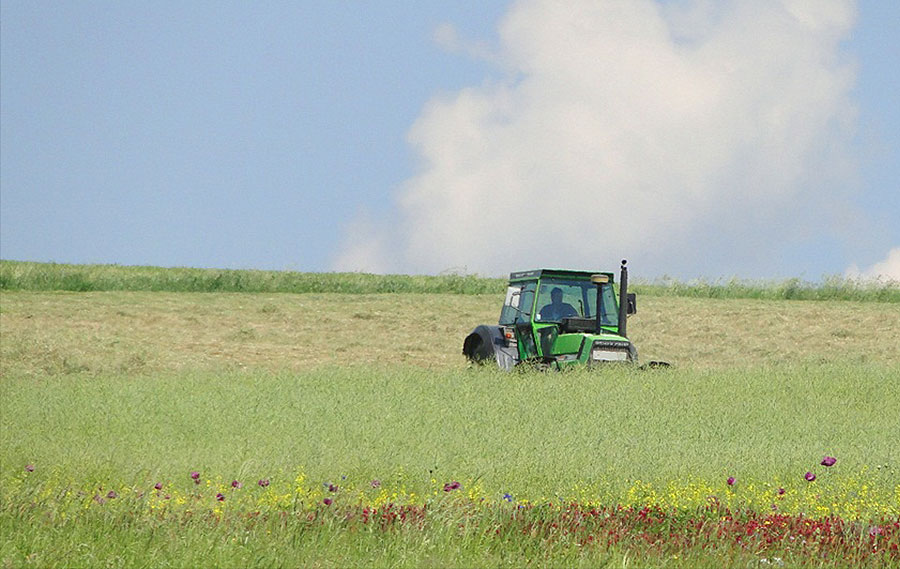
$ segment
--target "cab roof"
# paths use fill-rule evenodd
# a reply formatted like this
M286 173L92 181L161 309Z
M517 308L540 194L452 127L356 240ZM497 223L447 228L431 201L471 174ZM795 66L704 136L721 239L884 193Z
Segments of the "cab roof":
M614 282L614 274L610 272L600 271L582 271L563 269L534 269L532 270L512 272L509 277L509 282L528 280L535 280L546 277L555 277L575 279L590 279L591 275L600 274L609 275L610 282Z

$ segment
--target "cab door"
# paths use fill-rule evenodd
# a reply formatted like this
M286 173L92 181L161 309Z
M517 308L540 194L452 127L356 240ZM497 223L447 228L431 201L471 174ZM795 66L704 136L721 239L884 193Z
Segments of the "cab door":
M501 324L512 326L515 330L519 353L520 361L540 357L541 353L535 341L534 331L532 322L537 282L532 281L510 286L501 319Z

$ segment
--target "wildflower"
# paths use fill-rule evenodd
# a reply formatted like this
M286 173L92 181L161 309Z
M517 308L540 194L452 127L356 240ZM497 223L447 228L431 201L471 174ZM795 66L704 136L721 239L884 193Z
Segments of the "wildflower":
M830 467L834 465L836 462L836 458L829 456L825 456L822 460L820 464L826 467Z
M331 492L337 492L339 487L333 484L328 484L328 491Z
M376 488L380 487L381 483L379 480L375 479L373 479L370 484L372 488Z
M27 464L25 467L25 471L28 472L33 472L35 468L33 464Z
M107 498L110 499L114 499L118 497L117 493L113 490L110 490L107 494Z
M217 493L216 495L216 499L219 501L224 501L225 499L225 498L224 494L220 493Z
M727 481L726 481L729 486L734 486L736 482L736 479L732 476L730 477L728 477Z
M811 482L815 480L816 479L816 475L814 473L807 471L804 477L806 481Z
M461 485L458 481L454 481L444 485L444 491L447 492L458 489L462 486Z
M777 494L780 495L784 495L786 492L785 488L781 487L777 490Z
M325 498L324 497L323 502L326 506L330 506L333 502L334 501L330 498Z
M158 491L162 489L163 487L162 483L156 483L154 487L154 489Z
M242 484L241 482L237 480L233 480L231 484L232 488L238 489L242 488Z
M267 487L270 483L269 479L261 479L258 481L258 485L261 487Z
M197 471L192 471L190 475L190 476L193 480L195 484L200 484L200 473Z
M513 502L513 498L511 494L507 493L505 493L503 497L503 499L509 502Z

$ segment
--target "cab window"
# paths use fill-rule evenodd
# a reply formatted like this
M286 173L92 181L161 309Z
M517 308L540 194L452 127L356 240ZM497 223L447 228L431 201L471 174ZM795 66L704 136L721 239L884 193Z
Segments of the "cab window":
M499 324L504 325L512 325L517 323L530 321L534 302L536 282L530 282L528 283L518 283L512 284L508 287L505 300L500 314Z
M541 280L536 306L535 321L544 322L559 322L566 317L596 318L597 290L596 285L586 280L582 280L555 278L546 278ZM601 292L601 321L603 325L615 326L617 322L617 310L615 292L612 284L603 284Z

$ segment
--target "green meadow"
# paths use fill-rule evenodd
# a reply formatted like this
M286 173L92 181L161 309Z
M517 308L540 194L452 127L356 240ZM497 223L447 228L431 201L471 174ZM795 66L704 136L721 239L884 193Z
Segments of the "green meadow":
M505 372L467 364L460 352L462 338L477 324L497 321L504 282L474 277L305 276L319 288L290 292L291 276L258 272L225 272L245 290L204 289L216 271L1 263L0 270L0 563L5 567L123 567L570 566L649 567L760 566L776 558L786 566L897 566L900 559L889 552L900 536L900 501L900 308L895 288L844 283L801 288L808 300L793 299L771 285L716 284L731 293L714 293L708 284L638 286L638 312L628 324L642 359L670 360L674 368L648 371L617 367L561 373ZM775 543L720 539L666 542L696 530L695 517L720 525L724 512L748 522L774 511L793 520L842 520L840 538L801 549L786 538ZM668 529L646 530L644 518L627 518L615 532L599 521L572 523L570 504L587 511L638 512L659 507ZM193 280L200 289L149 284ZM833 467L820 464L824 456L837 457Z

